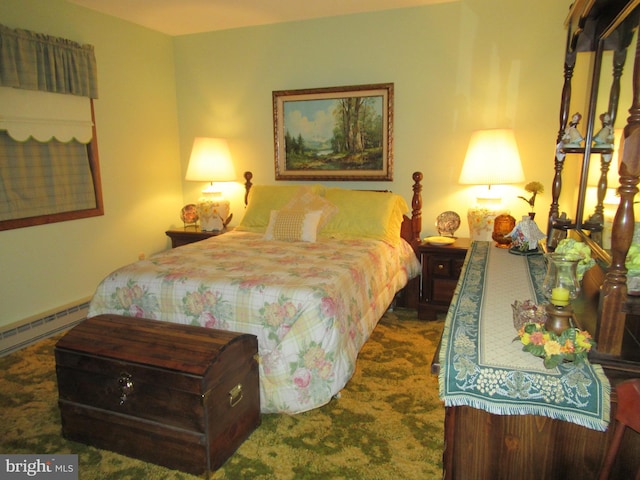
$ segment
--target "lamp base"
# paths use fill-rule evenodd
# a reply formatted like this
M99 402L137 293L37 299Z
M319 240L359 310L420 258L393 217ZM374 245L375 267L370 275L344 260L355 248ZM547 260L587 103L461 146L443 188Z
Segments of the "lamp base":
M470 235L471 240L480 241L491 241L494 227L494 220L502 211L483 207L470 207L467 213Z
M200 227L202 231L210 231L217 232L222 231L225 227L225 220L229 217L230 209L230 202L223 197L220 192L203 192L203 197L200 198L197 204L197 209L200 222Z
M494 228L494 221L498 215L509 212L504 209L501 198L497 196L491 196L491 192L487 192L486 196L478 196L475 205L470 207L467 213L467 217L469 225L470 236L471 240L480 241L491 241Z

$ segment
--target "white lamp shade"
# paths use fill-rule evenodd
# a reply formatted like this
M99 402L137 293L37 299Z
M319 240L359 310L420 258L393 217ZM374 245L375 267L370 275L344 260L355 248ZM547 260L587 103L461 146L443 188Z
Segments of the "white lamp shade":
M479 185L495 185L515 183L521 183L525 180L522 166L513 130L505 129L490 129L477 131L472 134L459 180L460 184Z
M226 139L201 137L195 137L193 146L186 174L185 179L191 181L224 182L236 180L236 175Z

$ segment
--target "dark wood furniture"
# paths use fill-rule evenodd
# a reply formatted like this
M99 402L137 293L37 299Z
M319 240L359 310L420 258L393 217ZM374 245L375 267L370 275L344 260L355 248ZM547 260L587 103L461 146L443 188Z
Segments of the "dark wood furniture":
M634 204L640 172L640 48L637 33L640 14L640 0L576 0L571 7L567 22L568 34L565 52L564 81L561 98L560 127L556 141L555 170L549 219L548 240L552 237L553 229L557 224L563 181L562 175L566 158L579 156L581 169L576 216L571 234L591 247L594 257L598 259L601 282L596 284L587 306L577 317L582 326L594 334L598 347L591 357L603 366L610 376L640 376L640 363L627 355L631 352L640 350L640 344L627 327L627 293L625 259L632 240L634 227ZM601 200L608 185L606 177L613 149L598 146L592 142L598 114L598 93L608 94L607 112L615 123L621 97L629 96L631 105L623 103L620 108L628 108L629 116L613 126L625 125L621 149L614 145L614 149L620 149L619 184L617 189L620 201L612 226L610 252L602 248ZM591 62L589 78L579 80L590 86L587 115L583 119L585 141L582 148L563 148L562 138L570 112L573 73L578 57L587 53L586 61ZM593 162L599 162L602 175L598 184L598 202L595 213L587 219L583 218L589 166ZM625 67L631 74L631 83L626 89L621 81L627 58L634 63ZM613 60L612 70L600 68L606 54ZM631 344L631 349L624 347Z
M455 290L470 242L469 238L458 238L452 245L435 245L425 242L420 244L417 250L422 266L422 271L420 283L420 290L418 308L418 319L433 320L437 318L437 312L447 312Z
M63 437L172 468L199 475L219 468L261 422L256 336L173 323L112 315L100 315L86 320L69 331L56 343L55 354Z
M445 449L443 460L445 479L502 479L535 480L574 479L595 480L604 461L608 445L613 437L612 427L605 432L591 430L576 424L534 415L495 415L486 411L466 406L446 408L445 421ZM617 460L614 464L610 478L623 479L633 478L639 461L640 441L630 435L625 435Z
M599 480L607 480L612 478L611 471L614 462L619 452L623 436L627 428L631 429L640 434L640 379L634 379L619 383L616 390L617 394L617 409L615 417L615 425L614 435L609 447L604 464L600 472ZM635 479L640 480L640 467L636 472Z
M226 232L226 230L215 232L203 231L198 228L200 227L186 227L183 229L175 229L166 231L165 233L171 240L173 249L174 248L184 245L196 242L215 236L220 235Z
M445 408L445 449L443 455L444 479L495 478L533 480L570 478L595 479L605 458L608 446L613 437L612 427L603 433L569 422L538 415L498 415L482 409L469 406L451 406ZM618 457L613 465L612 478L632 478L640 462L640 435L630 431L625 434ZM444 366L439 363L440 344L431 365L431 373L439 373ZM611 419L615 418L617 406L616 390L611 393ZM597 280L585 277L589 285L596 284ZM510 298L505 298L505 302L512 302Z

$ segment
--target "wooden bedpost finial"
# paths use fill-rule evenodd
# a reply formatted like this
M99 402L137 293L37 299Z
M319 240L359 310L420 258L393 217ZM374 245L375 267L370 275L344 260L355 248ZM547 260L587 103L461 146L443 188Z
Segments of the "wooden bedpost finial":
M244 172L245 184L245 194L244 199L245 207L248 203L248 195L252 185L251 178L252 180L253 175L251 171L246 171Z
M421 182L423 178L422 172L418 171L413 173L412 177L414 181L412 203L412 240L414 244L414 249L420 242L420 236L422 228L421 212L422 206L422 199L421 195L422 187Z

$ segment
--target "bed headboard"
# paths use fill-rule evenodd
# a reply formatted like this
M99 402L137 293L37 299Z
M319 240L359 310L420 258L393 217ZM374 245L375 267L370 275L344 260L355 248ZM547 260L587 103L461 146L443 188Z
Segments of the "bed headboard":
M423 173L418 171L413 173L412 178L414 182L412 188L413 191L411 203L411 217L405 216L401 228L401 237L407 241L417 253L417 247L421 241L420 236L422 228L422 216L421 212L422 206L422 198L421 194L422 188L421 182L423 178ZM252 182L253 174L249 171L244 172L245 184L245 198L244 196L245 206L248 202L248 198L249 192L253 184Z

